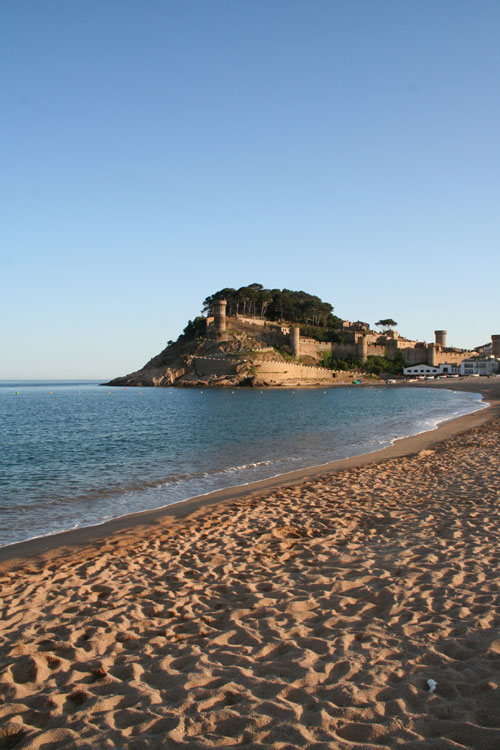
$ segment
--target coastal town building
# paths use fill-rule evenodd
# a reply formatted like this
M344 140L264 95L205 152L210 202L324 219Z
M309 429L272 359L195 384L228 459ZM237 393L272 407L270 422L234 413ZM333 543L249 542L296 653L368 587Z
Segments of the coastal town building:
M465 359L460 365L460 372L461 376L472 375L489 376L498 374L500 371L500 362L497 358L490 356L478 356Z
M433 366L423 363L422 364L405 367L403 369L403 373L406 377L417 376L455 375L459 375L459 366L454 363L443 363L438 366Z

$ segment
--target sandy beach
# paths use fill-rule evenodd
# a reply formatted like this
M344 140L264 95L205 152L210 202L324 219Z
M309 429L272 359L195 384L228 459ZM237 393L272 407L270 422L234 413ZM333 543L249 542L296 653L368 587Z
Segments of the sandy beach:
M126 750L227 747L362 750L399 747L408 750L500 749L500 378L432 384L481 392L492 406L378 452L216 494L158 511L132 515L103 525L0 549L0 747L30 750L122 748ZM429 691L428 680L438 684Z

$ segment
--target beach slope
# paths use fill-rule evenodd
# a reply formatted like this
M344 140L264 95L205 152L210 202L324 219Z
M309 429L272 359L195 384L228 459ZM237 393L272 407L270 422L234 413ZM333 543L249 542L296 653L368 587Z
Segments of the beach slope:
M274 488L260 489L208 506L191 506L184 516L166 512L149 525L139 524L45 551L43 555L5 560L0 567L1 605L0 648L0 748L122 748L126 750L228 747L367 750L373 748L497 750L500 746L500 582L500 420L495 406L467 431L429 434L400 455L379 455ZM428 679L438 683L430 692Z

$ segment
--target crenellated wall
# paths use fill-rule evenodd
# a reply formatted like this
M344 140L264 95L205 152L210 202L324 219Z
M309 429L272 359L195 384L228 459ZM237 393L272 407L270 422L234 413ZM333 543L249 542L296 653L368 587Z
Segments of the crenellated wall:
M436 365L448 363L460 364L463 360L475 355L477 352L464 350L460 351L436 347L435 359Z
M333 371L322 368L285 362L270 361L266 362L255 363L255 380L254 384L257 386L265 384L270 385L293 384L301 385L350 383L354 378L359 378L359 373L348 371Z
M350 342L339 343L321 342L308 337L297 335L297 326L286 326L262 320L245 317L233 319L239 326L251 330L253 324L259 326L262 337L268 345L281 347L291 352L297 357L310 357L319 362L325 352L341 359L355 358L363 362L370 356L386 357L392 360L401 351L407 366L423 363L436 365L447 363L459 364L463 360L475 353L445 347L441 342L446 342L446 333L443 329L436 331L437 343L427 343L403 338L395 331L390 331L383 335L372 332L353 332ZM496 346L500 349L500 339L495 337Z
M300 356L309 356L321 359L324 352L332 353L332 344L329 342L320 342L314 339L300 336L299 342Z

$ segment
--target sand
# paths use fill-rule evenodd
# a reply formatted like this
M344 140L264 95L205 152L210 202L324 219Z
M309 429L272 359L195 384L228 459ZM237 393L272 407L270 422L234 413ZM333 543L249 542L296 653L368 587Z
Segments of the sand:
M0 570L0 748L39 749L72 748L298 748L366 750L374 748L499 750L500 746L500 453L499 382L459 384L488 394L492 407L370 456L336 464L268 487L260 485L153 514L141 514L106 527L3 549ZM428 691L428 679L438 682L434 692Z

